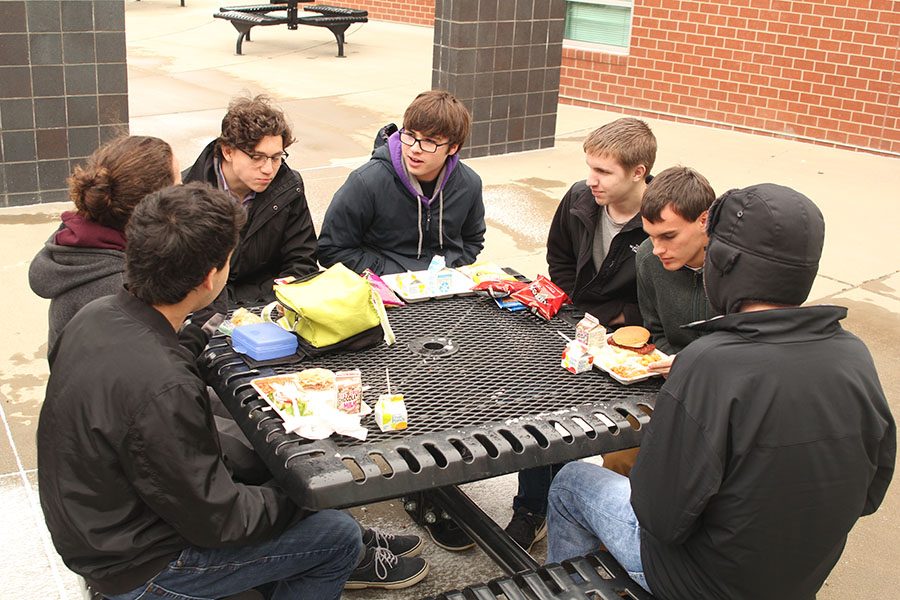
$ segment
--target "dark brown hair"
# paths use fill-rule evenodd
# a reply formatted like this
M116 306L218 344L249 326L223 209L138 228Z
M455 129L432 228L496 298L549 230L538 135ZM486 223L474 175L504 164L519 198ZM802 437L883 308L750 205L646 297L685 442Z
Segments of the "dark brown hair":
M647 124L637 118L620 118L593 131L586 139L583 145L584 152L589 155L596 156L608 155L618 161L624 169L629 170L633 169L639 165L644 165L646 169L646 175L650 173L655 162L657 147L656 138Z
M449 144L462 147L469 134L471 125L471 116L465 105L450 93L442 90L433 90L420 93L404 112L403 125L406 130L416 131L423 135L433 137L447 136Z
M221 146L226 145L251 154L262 138L269 136L281 136L284 150L295 141L283 111L271 105L271 99L264 95L258 95L252 98L246 97L235 97L230 103L221 125L221 136L217 139L216 150L221 157Z
M672 210L688 222L696 221L704 211L707 211L715 199L715 194L707 179L703 175L688 167L676 166L667 169L655 176L647 188L642 198L641 215L651 223L657 223L664 208L671 204Z
M168 187L147 196L135 209L126 229L127 238L125 279L130 293L152 305L172 305L181 301L202 282L212 268L223 269L229 255L236 245L246 217L244 209L225 192L213 188L205 183L195 182L180 186Z
M80 215L87 219L118 230L124 230L135 206L148 194L175 182L172 162L173 154L170 145L159 138L146 136L122 136L108 142L99 148L87 159L85 164L76 166L68 179L69 195Z

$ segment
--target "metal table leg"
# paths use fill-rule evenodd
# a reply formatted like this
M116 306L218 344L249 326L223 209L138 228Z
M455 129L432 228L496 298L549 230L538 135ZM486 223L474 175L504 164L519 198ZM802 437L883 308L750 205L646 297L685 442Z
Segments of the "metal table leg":
M435 504L449 515L482 549L494 561L509 575L537 569L540 565L464 493L456 485L433 489L430 493Z

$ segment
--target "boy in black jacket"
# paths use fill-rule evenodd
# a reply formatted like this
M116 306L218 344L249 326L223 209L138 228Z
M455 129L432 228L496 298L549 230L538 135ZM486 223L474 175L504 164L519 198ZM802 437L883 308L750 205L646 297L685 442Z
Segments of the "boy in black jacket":
M893 474L896 449L896 427L866 345L839 325L847 309L827 305L803 307L816 275L824 241L824 221L818 208L803 194L775 184L762 184L724 194L710 209L704 281L711 306L724 315L694 326L707 333L680 352L660 393L630 479L584 462L569 463L556 477L550 492L548 561L555 562L592 551L602 542L634 579L656 595L672 600L702 598L812 600L842 553L848 533L858 518L873 513L881 504Z
M642 121L632 118L620 118L592 132L584 142L588 175L586 180L575 183L563 198L553 219L547 241L547 259L551 280L565 291L577 308L594 316L607 327L642 324L642 319L638 309L635 264L635 252L647 236L642 227L640 212L641 201L656 155L656 140L650 128ZM517 494L513 501L514 516L506 528L507 533L526 550L546 535L547 494L552 480L560 465L527 469L519 473ZM622 470L630 466L632 453L612 453L606 457L609 467Z
M231 260L231 273L226 287L228 307L265 304L274 300L273 280L281 277L306 275L318 271L316 255L316 236L300 175L285 164L288 157L286 150L294 141L291 130L282 111L272 106L267 96L257 96L253 98L241 97L232 100L222 122L221 135L206 146L194 164L182 173L183 182L202 181L229 193L235 202L243 206L247 214L247 221ZM215 304L224 313L224 297Z
M426 269L435 254L444 256L447 266L456 267L473 263L483 247L485 228L481 178L459 159L459 151L469 134L471 118L467 109L457 98L445 91L433 90L418 95L405 111L402 129L389 136L386 143L376 148L371 159L352 173L336 193L325 215L319 245L319 260L326 267L339 262L359 273L367 268L380 275Z
M360 529L351 516L335 510L305 515L278 486L236 484L222 459L207 391L194 362L209 336L195 325L181 326L188 314L208 304L224 288L229 272L229 260L245 218L243 211L227 194L199 184L166 188L145 198L135 209L126 229L126 289L89 303L69 322L49 356L51 372L38 426L37 441L41 506L55 547L68 567L85 578L91 587L109 600L173 594L183 597L225 597L261 586L269 589L271 599L305 598L338 599L349 573L357 566L363 548Z

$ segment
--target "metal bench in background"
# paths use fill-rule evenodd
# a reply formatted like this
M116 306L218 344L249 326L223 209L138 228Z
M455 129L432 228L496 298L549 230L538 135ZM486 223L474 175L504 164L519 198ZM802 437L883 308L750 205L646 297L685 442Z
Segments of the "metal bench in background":
M494 579L488 583L469 586L462 590L451 590L425 600L573 600L583 598L587 600L653 600L653 596L630 578L618 562L608 552L598 551L587 556L576 558L536 569Z
M345 57L344 51L345 33L351 24L367 22L368 11L318 4L304 7L304 11L319 13L314 15L300 16L297 7L299 0L289 0L285 2L242 6L222 7L212 16L230 21L238 32L236 51L237 55L242 55L242 44L244 40L250 41L250 30L255 26L287 25L289 29L294 30L303 25L328 28L335 37L338 47L338 57Z

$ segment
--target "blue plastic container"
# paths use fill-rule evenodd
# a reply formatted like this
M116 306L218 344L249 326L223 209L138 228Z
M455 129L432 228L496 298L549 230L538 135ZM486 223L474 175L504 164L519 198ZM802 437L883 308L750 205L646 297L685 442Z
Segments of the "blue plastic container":
M275 323L267 322L236 327L232 334L232 344L235 351L245 354L257 361L264 361L279 358L293 354L297 351L298 339L294 333L285 330Z

